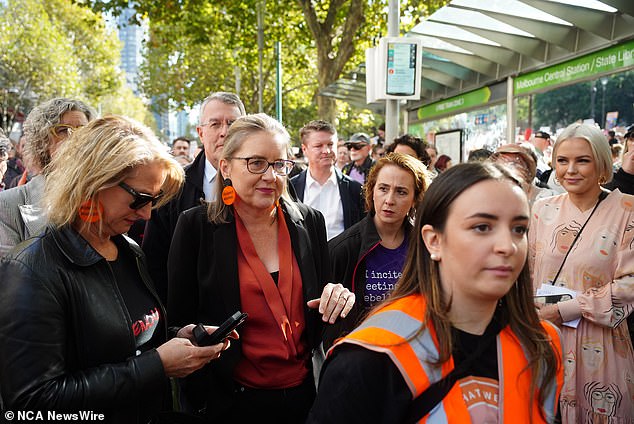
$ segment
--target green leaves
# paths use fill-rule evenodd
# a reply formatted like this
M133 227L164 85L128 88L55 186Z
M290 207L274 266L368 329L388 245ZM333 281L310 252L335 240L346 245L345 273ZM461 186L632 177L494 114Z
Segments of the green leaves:
M333 99L317 96L319 91L364 61L364 50L386 33L388 0L169 0L139 1L135 6L139 16L145 16L150 24L150 38L145 47L146 62L143 66L141 86L147 96L157 100L162 107L180 108L198 103L212 91L231 91L239 93L249 113L258 112L259 55L257 38L258 28L258 8L264 6L264 46L262 54L263 111L275 116L275 62L274 45L278 41L282 43L283 97L284 122L293 135L306 122L319 116L337 123L341 133L348 134L346 126L358 128L358 116L370 116L359 113L338 113ZM448 0L400 0L405 32L415 24L420 15L427 16ZM96 11L120 12L129 2L121 0L82 0Z
M27 113L34 105L50 98L62 96L82 99L104 113L111 112L110 105L122 113L129 109L128 115L148 122L149 113L138 112L145 108L141 100L126 91L123 74L118 70L120 45L115 31L107 28L101 15L69 0L9 0L4 5L0 2L0 52L0 106L5 113L10 110ZM118 94L125 101L118 110L113 96ZM105 97L109 98L108 102L101 103ZM6 120L5 125L10 126L11 122Z

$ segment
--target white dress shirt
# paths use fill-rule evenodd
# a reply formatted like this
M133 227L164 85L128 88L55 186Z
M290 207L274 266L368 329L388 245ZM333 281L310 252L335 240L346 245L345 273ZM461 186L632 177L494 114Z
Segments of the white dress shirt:
M205 167L203 183L203 191L205 196L205 200L209 202L213 201L216 197L215 182L217 171L211 164L208 160L205 160Z
M306 184L304 194L304 203L318 210L323 214L325 221L327 233L327 239L330 240L339 234L344 231L344 224L343 209L336 176L335 172L331 168L331 174L327 181L322 185L311 177L309 169L306 174Z

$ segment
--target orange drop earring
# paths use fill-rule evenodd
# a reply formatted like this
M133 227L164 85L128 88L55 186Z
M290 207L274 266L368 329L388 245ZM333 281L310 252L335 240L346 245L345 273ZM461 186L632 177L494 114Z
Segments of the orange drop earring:
M82 203L79 208L78 215L81 220L87 223L95 223L101 220L102 212L103 214L103 205L99 202L94 202L91 198Z
M236 197L236 193L234 187L233 189L231 179L227 178L223 180L224 187L222 191L222 200L224 204L228 206L232 205L235 201Z

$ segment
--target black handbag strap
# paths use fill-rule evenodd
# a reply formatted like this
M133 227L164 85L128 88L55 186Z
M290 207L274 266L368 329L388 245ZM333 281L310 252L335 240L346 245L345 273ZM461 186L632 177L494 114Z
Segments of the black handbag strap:
M605 191L601 191L597 202L592 210L590 214L576 235L571 244L565 255L563 260L554 278L552 279L551 284L552 285L556 284L557 279L559 276L568 257L571 252L573 247L579 238L582 232L595 212L601 202L607 197L609 193Z
M495 342L497 336L502 329L502 325L494 321L495 325L487 335L481 339L476 350L461 362L448 374L440 380L432 384L411 402L405 423L416 423L425 416L438 404L443 400L458 380L466 376L475 361L479 359L492 342Z

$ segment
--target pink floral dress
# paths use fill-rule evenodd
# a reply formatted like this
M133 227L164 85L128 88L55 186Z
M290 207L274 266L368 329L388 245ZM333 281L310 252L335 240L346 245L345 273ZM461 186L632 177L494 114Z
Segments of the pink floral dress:
M555 284L578 292L577 298L558 303L561 316L566 321L582 318L577 329L562 325L565 379L560 401L563 423L634 423L634 354L627 326L626 318L634 308L634 197L615 190L599 205L574 245ZM542 283L551 284L573 240L590 215L593 208L582 212L569 200L568 193L539 200L533 206L529 233L529 257L534 289L540 287Z

